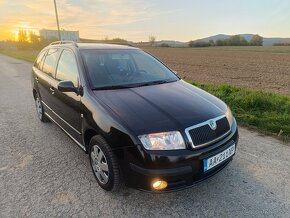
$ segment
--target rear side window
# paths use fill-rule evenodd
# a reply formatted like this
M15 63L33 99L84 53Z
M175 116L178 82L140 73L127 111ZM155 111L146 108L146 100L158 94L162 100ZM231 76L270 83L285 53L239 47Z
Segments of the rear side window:
M45 58L45 60L43 66L43 71L47 74L52 77L54 77L55 67L56 63L59 53L59 49L49 49Z
M42 51L38 56L34 64L34 66L40 70L42 70L42 68L44 56L46 52L46 50L44 51Z
M67 50L64 50L61 55L59 61L57 68L57 70L56 79L60 81L69 80L67 81L72 81L75 87L79 86L78 85L78 70L77 63L75 57L73 53Z

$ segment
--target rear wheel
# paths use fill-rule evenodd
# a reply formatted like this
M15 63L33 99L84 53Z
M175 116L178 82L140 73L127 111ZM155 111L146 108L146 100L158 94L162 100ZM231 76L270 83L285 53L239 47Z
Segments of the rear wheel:
M121 186L120 169L117 160L110 147L108 143L100 136L95 136L91 139L90 144L90 149L89 153L92 170L98 183L101 187L102 188L107 191L115 191L119 190Z
M47 122L49 121L47 117L45 115L42 103L38 93L35 96L35 103L37 115L39 119L43 122Z

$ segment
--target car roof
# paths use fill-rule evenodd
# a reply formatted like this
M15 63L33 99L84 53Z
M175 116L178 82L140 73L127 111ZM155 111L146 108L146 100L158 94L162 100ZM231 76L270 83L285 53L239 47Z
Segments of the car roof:
M128 45L112 44L98 43L78 43L70 42L72 43L67 42L65 43L59 43L49 45L49 47L76 47L82 50L87 49L119 49L139 49L132 46Z

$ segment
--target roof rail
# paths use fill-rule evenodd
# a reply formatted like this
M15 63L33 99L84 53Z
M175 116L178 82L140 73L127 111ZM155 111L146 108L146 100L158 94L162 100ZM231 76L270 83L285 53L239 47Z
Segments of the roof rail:
M56 41L49 44L52 45L56 45L67 44L71 44L75 46L76 47L78 47L77 43L73 41Z

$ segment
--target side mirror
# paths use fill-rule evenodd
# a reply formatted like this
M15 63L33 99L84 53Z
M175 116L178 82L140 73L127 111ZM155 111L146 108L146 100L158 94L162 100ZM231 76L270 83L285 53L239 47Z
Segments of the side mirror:
M79 92L77 88L76 88L72 82L73 81L60 81L57 86L57 89L62 92L76 92L74 93L79 94Z

